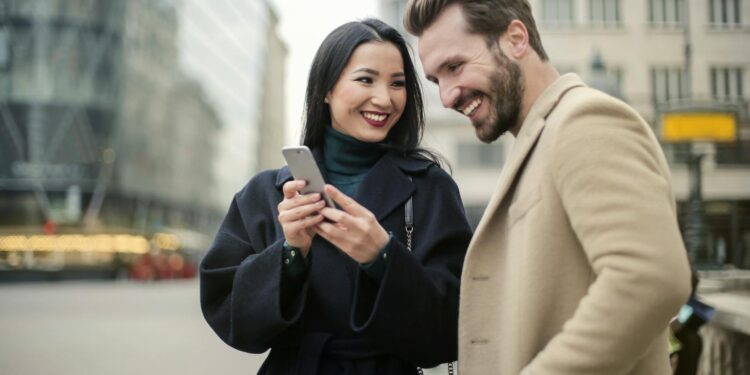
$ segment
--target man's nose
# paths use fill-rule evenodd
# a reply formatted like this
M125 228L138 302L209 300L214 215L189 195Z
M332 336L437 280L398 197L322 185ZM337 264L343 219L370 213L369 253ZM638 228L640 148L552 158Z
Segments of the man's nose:
M457 100L460 95L460 89L454 85L452 85L446 82L444 85L442 82L439 85L441 102L445 108L453 108Z

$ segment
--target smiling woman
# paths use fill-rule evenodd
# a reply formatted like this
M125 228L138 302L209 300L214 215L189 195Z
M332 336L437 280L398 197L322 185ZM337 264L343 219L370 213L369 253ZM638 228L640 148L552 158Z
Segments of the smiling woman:
M422 96L405 41L398 31L378 20L371 19L342 25L325 38L315 57L308 80L303 143L311 149L328 183L324 191L338 206L325 208L319 194L300 194L306 182L294 179L287 167L258 174L236 196L211 248L201 264L201 303L206 320L223 340L238 349L254 353L271 352L258 374L415 374L417 366L430 367L456 359L459 273L471 233L455 183L438 164L435 155L418 147L423 129Z

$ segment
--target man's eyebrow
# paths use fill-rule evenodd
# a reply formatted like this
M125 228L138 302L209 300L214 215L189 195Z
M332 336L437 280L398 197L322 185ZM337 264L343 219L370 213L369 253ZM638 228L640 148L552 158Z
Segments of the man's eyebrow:
M439 72L443 70L449 65L454 64L462 60L461 59L458 55L454 55L443 60L443 62L438 66L437 71Z
M447 58L443 60L443 62L437 67L436 72L438 74L446 68L447 66L458 62L461 61L461 57L456 55ZM427 80L428 80L434 83L438 81L436 77L432 75L426 74L425 76Z

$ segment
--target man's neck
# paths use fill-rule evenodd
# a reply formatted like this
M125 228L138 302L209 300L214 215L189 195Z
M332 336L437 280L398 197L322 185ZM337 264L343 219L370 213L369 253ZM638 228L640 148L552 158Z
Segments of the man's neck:
M518 118L517 123L510 131L516 138L532 106L543 92L561 76L549 61L542 61L536 56L523 68L525 88L521 106L521 112Z

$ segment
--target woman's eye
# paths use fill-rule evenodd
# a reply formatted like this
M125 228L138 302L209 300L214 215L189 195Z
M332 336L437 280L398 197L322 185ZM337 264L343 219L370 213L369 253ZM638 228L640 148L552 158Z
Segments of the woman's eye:
M374 81L369 77L361 77L354 80L360 82L367 84L370 84Z
M405 81L401 80L397 80L399 81L394 81L392 84L393 87L404 87L405 85Z

